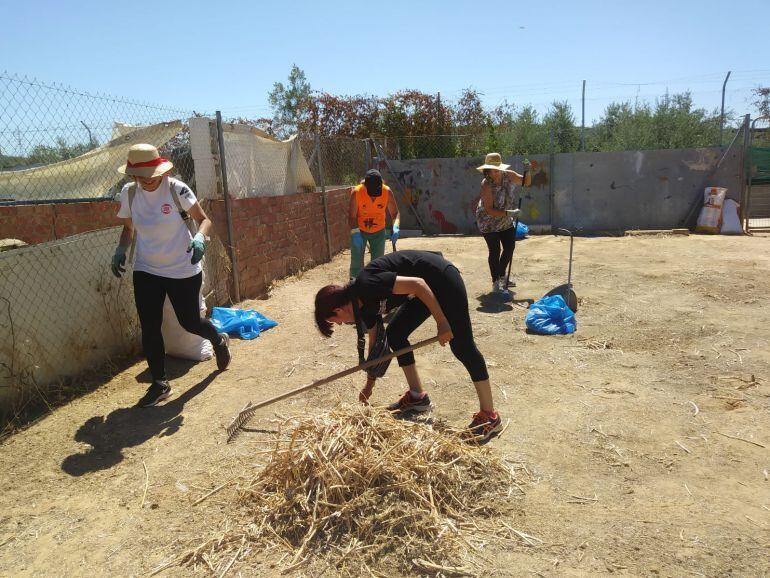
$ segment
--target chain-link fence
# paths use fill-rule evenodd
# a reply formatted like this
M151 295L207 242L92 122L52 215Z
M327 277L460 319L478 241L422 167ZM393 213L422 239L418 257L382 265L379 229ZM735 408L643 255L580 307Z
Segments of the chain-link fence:
M106 95L87 94L65 86L41 83L33 79L1 73L0 78L0 203L11 204L72 200L113 198L125 182L115 170L125 162L127 150L132 144L143 142L153 144L161 149L161 154L173 161L179 177L194 187L194 171L189 148L188 130L184 121L194 113L129 101Z
M336 188L344 186L351 186L357 184L364 176L371 163L371 154L365 140L342 137L322 137L319 139L320 145L320 160L323 173L323 183L328 188ZM313 161L311 168L317 183L321 182L318 163ZM303 145L303 151L310 147Z
M17 417L33 415L41 408L52 406L79 390L85 375L116 367L110 361L139 351L138 329L130 275L117 280L108 267L120 235L117 195L126 181L116 170L126 162L128 148L139 141L154 144L174 163L173 175L195 188L195 175L186 120L192 113L100 95L88 94L64 86L45 84L27 78L0 74L0 299L0 428ZM205 259L206 279L204 291L209 306L230 302L230 265L225 247L216 230Z

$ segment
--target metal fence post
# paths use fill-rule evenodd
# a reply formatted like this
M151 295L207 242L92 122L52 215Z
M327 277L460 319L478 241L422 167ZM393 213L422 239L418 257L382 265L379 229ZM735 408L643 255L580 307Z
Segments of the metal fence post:
M368 139L363 140L365 144L364 163L365 164L364 171L364 175L368 171L371 165L371 161L372 155L370 148L370 143Z
M218 141L220 166L223 191L223 195L226 211L226 215L228 239L228 251L232 265L232 276L234 295L236 303L240 302L240 298L239 277L236 253L233 241L232 211L227 179L226 161L226 157L224 145L221 112L216 110L217 137Z
M750 114L744 115L743 132L743 155L741 165L740 177L741 189L741 203L740 205L745 232L749 232L749 224L751 197L752 174L751 158L752 160L751 147L751 123Z
M328 253L328 260L331 261L333 256L333 250L331 242L329 217L328 214L328 203L323 168L320 134L316 133L315 140L316 157L318 165L318 169L320 184L322 195L323 209L325 230Z
M555 209L553 186L555 170L554 172L555 159L555 139L554 128L550 127L549 144L549 182L548 180L549 188L549 219L551 222L552 233L556 229L554 221L554 207Z

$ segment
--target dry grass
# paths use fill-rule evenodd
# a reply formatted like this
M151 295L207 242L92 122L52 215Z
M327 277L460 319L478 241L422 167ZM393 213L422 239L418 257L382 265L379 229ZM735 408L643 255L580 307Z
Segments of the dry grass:
M511 497L523 493L517 483L515 466L499 457L489 448L470 445L461 440L458 432L444 426L397 420L385 411L369 407L343 405L330 412L298 420L287 420L283 425L295 428L270 450L268 464L250 478L244 476L239 482L238 497L224 533L167 564L205 565L218 576L227 572L237 560L259 551L282 552L281 565L284 572L306 567L332 567L350 575L377 575L379 568L440 575L474 575L479 564L480 548L499 538L532 547L538 540L507 525L492 523L498 513L511 510Z

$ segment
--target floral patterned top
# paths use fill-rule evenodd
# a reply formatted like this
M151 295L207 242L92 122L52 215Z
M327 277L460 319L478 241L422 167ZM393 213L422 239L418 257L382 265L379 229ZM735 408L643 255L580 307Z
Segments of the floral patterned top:
M476 217L478 228L482 234L504 231L514 226L514 219L509 215L501 217L495 217L488 214L483 205L483 201L480 197L476 211ZM490 179L484 179L490 185L493 203L493 208L497 210L509 210L515 208L514 202L513 185L509 179L508 175L504 173L500 184L499 185Z

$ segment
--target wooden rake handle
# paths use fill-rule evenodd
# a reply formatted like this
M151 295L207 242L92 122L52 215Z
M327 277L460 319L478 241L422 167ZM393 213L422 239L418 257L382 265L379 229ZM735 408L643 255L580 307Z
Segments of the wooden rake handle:
M435 336L404 348L339 372L310 384L299 387L279 395L253 405L250 404L242 410L227 429L228 435L228 443L233 438L240 427L254 414L256 410L271 404L306 391L312 389L373 366L439 341L439 337Z

